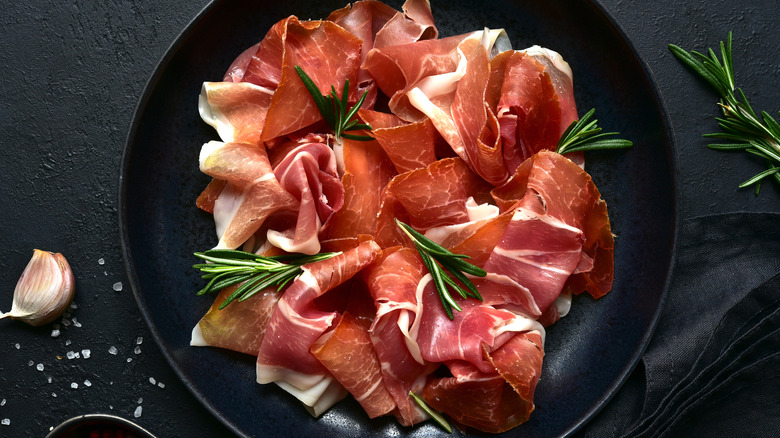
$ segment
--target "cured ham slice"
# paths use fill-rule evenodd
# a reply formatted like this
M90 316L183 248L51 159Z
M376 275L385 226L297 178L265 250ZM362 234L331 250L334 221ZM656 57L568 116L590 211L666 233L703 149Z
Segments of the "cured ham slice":
M222 290L218 295L214 303L193 329L190 346L213 346L253 355L259 350L266 327L277 301L281 295L276 286L269 287L257 293L239 305L232 305L220 310L219 305L239 286L237 285Z
M335 212L327 228L323 230L321 238L334 239L357 237L361 234L373 234L377 227L377 218L382 201L381 196L383 189L396 173L392 163L377 142L373 141L368 142L343 139L344 167L344 173L341 180L344 190L344 196L345 202L342 208Z
M494 189L491 193L501 209L509 209L518 202L539 213L551 216L583 231L585 239L583 246L582 255L577 271L567 283L567 288L576 294L587 290L595 298L602 296L611 290L614 270L614 237L611 231L606 204L589 175L571 160L552 152L542 151L521 165L511 180L504 186Z
M486 358L496 369L490 373L483 373L469 365L455 364L449 365L454 377L435 379L427 384L422 394L424 399L432 408L445 413L462 425L490 433L502 433L527 421L534 408L533 397L538 380L541 374L543 351L540 334L534 332L519 333L501 347L492 353L484 352Z
M435 149L437 137L435 129L428 118L422 122L408 124L393 115L367 110L359 110L359 117L373 128L371 134L379 143L399 173L423 168L436 161Z
M223 142L232 142L258 144L265 121L265 117L271 104L273 90L258 86L250 83L212 82L204 82L199 100L199 112L202 119L208 124L215 128Z
M388 413L395 408L395 402L385 387L382 377L379 361L375 352L368 330L371 321L360 320L349 313L344 313L336 327L331 331L324 334L311 348L311 352L354 397L362 406L371 419Z
M225 143L213 141L203 145L200 156L200 168L202 172L219 180L226 181L214 200L213 209L215 223L219 240L217 247L234 249L240 246L261 227L266 218L275 212L295 209L297 203L294 197L283 188L273 173L264 147L237 143ZM214 192L220 184L215 184ZM207 196L213 197L213 193Z
M287 20L281 68L281 78L274 94L262 134L262 140L267 141L299 130L321 120L322 116L294 68L298 66L304 70L320 90L329 90L332 85L338 90L343 90L345 81L355 84L360 60L361 40L331 21L299 21L295 16ZM354 84L350 89L350 94L354 96Z
M369 240L354 249L326 260L303 266L302 273L285 291L274 310L266 330L257 358L257 383L269 383L274 382L309 406L314 415L318 415L330 406L322 400L322 395L335 395L327 389L338 384L327 370L309 350L312 346L332 324L339 313L318 308L313 301L349 279L379 256L381 250L375 242ZM339 400L334 396L328 399L334 403Z
M392 248L384 251L381 257L366 272L365 277L376 307L376 314L370 331L370 335L380 363L385 384L397 406L396 416L403 425L416 424L425 418L417 406L409 397L409 391L420 392L428 375L432 373L439 365L426 362L421 357L415 334L415 323L420 312L422 303L418 295L418 286L424 274L424 267L415 249L407 248Z
M418 316L420 318L417 340L423 360L434 362L465 361L483 373L495 372L493 365L483 358L483 347L490 351L496 350L516 333L532 330L543 332L543 327L531 317L526 314L498 307L507 304L516 304L515 309L533 302L528 289L512 281L499 276L480 281L480 291L486 292L485 303L472 299L459 301L462 310L453 312L454 319L450 320L440 304L440 299L434 285L428 275L424 281L422 300L423 312Z
M313 255L321 251L318 236L321 228L334 212L342 207L344 200L344 189L337 176L335 156L332 149L325 144L316 142L304 142L288 152L284 158L275 166L274 173L281 186L297 200L298 206L295 226L283 231L269 230L267 234L268 241L275 246L286 251Z
M451 158L437 161L425 168L404 173L395 177L386 187L384 203L379 219L378 239L381 238L380 245L389 246L403 242L401 231L395 231L394 217L403 220L408 219L410 225L419 230L424 231L433 227L468 222L468 212L466 208L466 202L470 196L478 202L486 200L485 193L491 186L472 172L464 162L458 158ZM405 214L399 214L398 210L402 210Z

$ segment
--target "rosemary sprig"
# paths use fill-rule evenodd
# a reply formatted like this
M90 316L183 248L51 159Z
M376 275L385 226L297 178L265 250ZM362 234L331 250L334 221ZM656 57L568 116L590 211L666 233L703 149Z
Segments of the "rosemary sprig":
M452 434L452 427L443 415L438 412L434 410L420 397L410 390L409 394L412 399L416 402L419 407L429 415L435 421L448 433Z
M606 138L621 134L618 132L611 132L601 133L602 129L596 125L598 120L594 119L591 121L595 113L595 108L593 108L577 121L571 123L559 140L556 151L561 154L572 152L598 150L629 148L633 146L633 142L623 139Z
M780 185L780 125L769 113L762 111L759 118L748 102L743 91L735 86L732 56L732 33L729 32L727 43L720 41L720 60L712 49L708 49L709 57L695 51L689 52L673 44L668 45L670 51L685 65L714 88L720 98L719 105L723 117L716 117L719 126L724 132L704 134L704 137L727 140L729 143L713 144L707 146L712 149L726 151L742 150L765 159L768 168L740 184L741 189L756 184L755 194L759 193L762 180L770 176Z
M450 294L449 289L456 291L463 298L473 298L483 301L477 289L465 274L481 277L488 275L485 270L465 261L470 256L459 254L455 254L427 238L407 224L395 219L396 223L412 241L417 249L427 269L431 274L438 293L445 311L450 319L454 319L452 309L463 310Z
M204 273L203 279L209 280L207 285L196 294L200 295L215 292L227 287L244 282L219 305L220 311L235 300L244 301L258 292L270 286L277 286L279 291L301 273L301 266L310 263L327 259L339 253L324 253L313 255L294 254L266 257L247 252L235 250L210 250L194 253L195 256L208 262L192 266Z
M359 123L357 119L353 119L364 102L367 95L366 91L351 109L347 110L348 100L349 79L345 81L344 87L341 98L338 97L334 86L331 86L331 90L329 95L323 95L317 86L313 81L299 66L294 66L295 69L314 101L324 119L333 132L335 138L339 139L343 137L351 140L368 141L373 140L371 136L349 134L345 131L360 130L372 130L371 126L367 124Z

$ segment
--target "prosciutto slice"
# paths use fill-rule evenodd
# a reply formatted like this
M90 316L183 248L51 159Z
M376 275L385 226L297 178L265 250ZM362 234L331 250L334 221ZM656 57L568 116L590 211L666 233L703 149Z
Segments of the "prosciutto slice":
M355 398L362 406L371 419L388 413L395 408L395 402L385 387L380 368L380 363L375 352L368 330L370 321L359 319L348 313L344 313L336 327L331 331L326 333L314 343L311 349L312 353Z
M327 145L322 143L305 141L297 145L285 155L275 167L273 173L282 187L296 199L298 206L295 226L285 230L269 230L267 234L268 241L275 246L286 251L313 255L320 252L319 231L332 215L342 207L344 200L344 189L337 175L336 160L333 150Z
M274 310L266 330L257 358L257 383L269 383L274 382L310 407L312 414L318 415L338 400L336 391L328 390L339 384L310 351L312 346L334 322L339 313L318 308L315 302L316 299L349 279L379 256L381 250L372 240L349 251L326 260L306 265L302 269L302 273L285 291Z
M540 335L535 332L525 332L516 335L499 349L491 353L485 352L485 357L496 369L490 373L483 373L473 367L456 363L449 366L454 376L431 380L426 386L422 394L424 399L432 408L446 413L460 424L490 433L501 433L527 421L534 408L533 395L541 372L543 349Z
M217 248L237 248L256 232L268 217L278 211L293 210L296 206L296 199L282 187L273 172L264 147L238 143L225 143L213 141L203 145L200 156L200 168L202 172L226 183L214 184L214 192L221 185L221 189L215 199L212 207L219 242ZM215 196L213 192L206 197Z
M369 110L359 110L359 117L373 128L371 134L379 143L395 167L399 174L423 168L436 161L435 151L437 138L435 129L428 118L422 122L412 123L406 123L394 116Z
M418 296L418 286L424 274L424 267L415 249L406 248L393 248L384 251L380 259L366 272L365 277L376 307L376 314L370 330L370 335L380 363L385 384L397 407L396 416L403 425L412 425L424 420L424 415L409 397L409 391L419 392L425 383L427 376L439 366L422 360L415 336L417 316L421 311L421 302Z
M408 219L410 225L421 231L438 226L469 222L466 202L470 196L478 202L485 200L485 192L490 189L490 185L473 173L460 158L450 158L437 161L425 168L412 171L396 176L385 188L383 205L379 220L378 238L385 247L404 242L401 232L397 230L393 217L403 220Z
M577 271L567 283L567 289L575 293L580 293L586 290L595 298L599 298L611 290L613 280L614 262L614 238L612 234L606 204L589 175L575 163L563 156L552 152L542 151L521 165L511 180L504 186L494 189L491 193L501 209L509 209L518 202L522 202L525 207L554 218L583 231L585 239L583 246L580 264Z
M213 82L205 82L202 87L198 108L201 118L208 124L215 128L223 142L232 142L256 144L260 141L260 137L273 94L273 90L249 83Z

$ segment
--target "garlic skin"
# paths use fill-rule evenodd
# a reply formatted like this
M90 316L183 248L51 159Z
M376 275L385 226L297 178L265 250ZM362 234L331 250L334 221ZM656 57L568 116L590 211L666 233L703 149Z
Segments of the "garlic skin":
M62 254L35 249L32 257L22 274L14 291L12 309L9 313L0 314L0 319L7 318L19 320L33 326L38 326L46 324L57 318L67 309L74 297L75 291L75 278L67 261Z

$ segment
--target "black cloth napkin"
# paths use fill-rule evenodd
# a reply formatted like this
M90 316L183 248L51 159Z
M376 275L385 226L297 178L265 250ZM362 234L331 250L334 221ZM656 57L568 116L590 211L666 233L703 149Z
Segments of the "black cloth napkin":
M587 437L757 437L780 436L780 213L736 213L692 218L682 224L676 265L669 293L653 337L639 364L622 388L605 408L576 435Z

